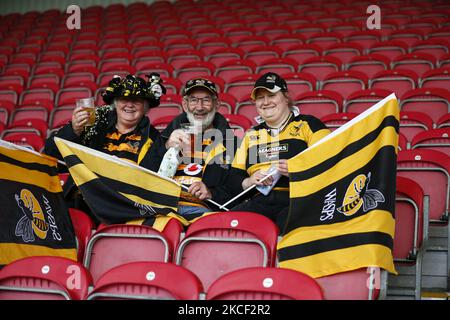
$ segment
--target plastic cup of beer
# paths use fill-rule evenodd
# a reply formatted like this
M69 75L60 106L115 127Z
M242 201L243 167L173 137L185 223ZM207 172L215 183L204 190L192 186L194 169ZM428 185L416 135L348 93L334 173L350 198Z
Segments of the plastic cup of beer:
M89 113L89 118L87 123L86 124L87 127L93 126L95 122L96 119L95 114L95 102L94 97L92 97L88 98L79 99L75 102L77 107L82 107L84 111L88 111Z
M194 155L195 151L195 147L196 137L199 137L201 132L201 124L198 125L189 123L181 123L180 128L185 132L189 134L190 138L190 149L188 154L185 154L189 156Z

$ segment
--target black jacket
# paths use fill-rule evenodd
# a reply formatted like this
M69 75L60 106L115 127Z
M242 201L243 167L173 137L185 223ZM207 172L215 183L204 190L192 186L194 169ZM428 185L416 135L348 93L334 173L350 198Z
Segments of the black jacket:
M206 159L205 164L206 167L203 174L202 180L211 192L213 200L221 204L227 201L230 197L229 192L223 187L226 181L231 167L231 163L234 157L234 154L239 142L224 116L217 112L213 121L213 128L220 131L225 140L215 142L215 146L214 151L215 155ZM141 166L145 167L155 172L158 171L163 158L167 150L165 144L173 131L180 128L182 123L189 123L186 113L182 113L173 120L163 132L141 162Z
M87 135L83 133L81 136L75 134L72 127L71 122L69 122L63 127L51 135L46 141L43 153L47 154L56 158L63 160L63 159L55 143L53 138L57 137L76 143L81 144L96 150L104 152L103 148L105 144L107 134L115 130L115 126L117 122L117 112L109 107L102 107L100 112L102 115L94 127L96 134ZM137 125L137 130L142 137L139 147L140 151L149 138L154 142L157 140L160 134L158 130L151 125L149 120L145 115ZM71 177L69 178L64 186L64 196L68 196L71 191L73 191L75 185ZM63 166L59 166L59 172L67 172L67 168Z

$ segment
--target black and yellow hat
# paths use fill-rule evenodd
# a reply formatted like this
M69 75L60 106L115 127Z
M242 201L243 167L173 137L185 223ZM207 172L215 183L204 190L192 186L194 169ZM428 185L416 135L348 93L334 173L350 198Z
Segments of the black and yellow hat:
M183 91L183 96L187 95L192 89L197 88L204 88L211 92L212 94L216 96L218 95L217 90L216 84L210 80L202 78L198 78L187 81Z
M102 93L102 97L105 103L110 104L113 102L114 98L123 97L141 98L147 100L150 108L156 107L159 105L161 96L166 93L166 89L162 84L162 80L158 73L150 73L152 74L146 75L149 79L148 83L143 79L137 76L130 74L123 78L119 76L114 76L112 80L110 81L106 90Z
M284 91L284 92L288 90L287 85L285 80L277 74L273 72L268 72L260 77L255 83L254 87L251 93L251 97L254 101L255 99L255 94L257 89L264 89L273 93L275 93L279 91Z

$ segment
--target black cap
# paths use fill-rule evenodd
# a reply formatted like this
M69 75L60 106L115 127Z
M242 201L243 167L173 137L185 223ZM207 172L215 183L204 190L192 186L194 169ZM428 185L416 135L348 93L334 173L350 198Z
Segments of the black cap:
M183 96L188 94L192 89L197 88L204 88L211 92L212 94L216 96L218 95L217 91L216 84L210 80L202 78L198 78L187 81L183 91Z
M277 74L272 72L268 72L262 76L256 81L253 89L251 93L251 97L254 101L255 99L255 93L257 89L265 89L273 93L275 93L281 90L282 91L288 91L286 81Z
M150 108L159 106L161 94L165 94L166 90L162 83L162 81L157 73L148 74L149 81L147 82L143 79L137 76L130 74L123 78L119 76L114 76L112 80L110 81L106 90L102 93L102 97L105 103L110 104L113 102L114 98L123 97L128 97L141 98L147 100Z

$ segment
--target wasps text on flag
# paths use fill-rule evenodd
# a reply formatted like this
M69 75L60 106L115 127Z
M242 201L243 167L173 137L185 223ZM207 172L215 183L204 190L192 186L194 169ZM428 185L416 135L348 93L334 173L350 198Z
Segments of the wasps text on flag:
M67 208L63 199L62 189L57 172L57 160L53 158L16 146L0 139L0 201L1 205L0 210L0 265L5 265L18 259L30 256L60 256L76 260L76 242L73 228Z
M396 274L392 254L395 223L394 215L396 186L395 182L399 119L399 110L396 96L392 94L303 152L288 161L290 177L290 208L284 235L278 246L280 266L295 269L306 273L313 277L319 277L369 266L378 266Z
M180 191L180 185L174 181L160 176L153 172L138 166L133 163L109 155L56 137L55 142L67 165L70 173L81 192L86 202L92 211L105 224L122 223L138 219L153 219L159 215L176 214Z

